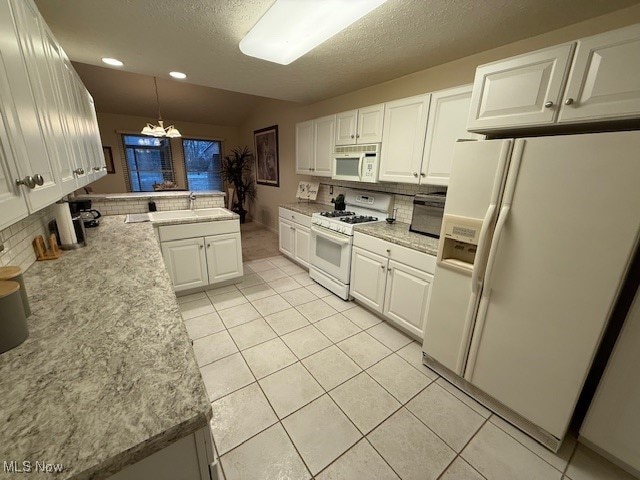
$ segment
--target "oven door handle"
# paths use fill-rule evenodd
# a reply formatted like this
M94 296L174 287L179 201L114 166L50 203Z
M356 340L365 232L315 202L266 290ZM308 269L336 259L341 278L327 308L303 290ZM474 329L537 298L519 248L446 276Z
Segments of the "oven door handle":
M343 245L350 245L350 238L334 234L327 231L322 230L312 227L311 230L315 235L321 236Z

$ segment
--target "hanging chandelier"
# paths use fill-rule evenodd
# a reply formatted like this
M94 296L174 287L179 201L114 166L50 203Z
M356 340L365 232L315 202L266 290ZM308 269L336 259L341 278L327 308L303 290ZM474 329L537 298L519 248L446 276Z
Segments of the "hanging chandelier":
M156 98L158 109L158 125L154 125L147 123L147 125L142 129L141 134L150 136L159 137L163 137L174 138L181 137L181 132L172 125L165 127L161 116L160 108L160 104L158 92L157 80L155 76L153 76L154 82Z

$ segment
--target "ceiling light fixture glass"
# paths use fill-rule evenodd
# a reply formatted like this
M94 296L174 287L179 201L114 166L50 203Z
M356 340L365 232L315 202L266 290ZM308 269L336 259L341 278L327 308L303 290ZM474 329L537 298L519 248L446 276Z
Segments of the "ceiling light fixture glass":
M120 67L124 65L123 62L114 58L104 57L103 59L102 57L102 62L109 65L113 66Z
M241 51L246 55L285 65L289 64L333 36L387 1L387 0L277 0L242 40L239 45Z
M160 104L158 91L157 80L154 75L154 82L156 98L158 109L158 125L148 124L142 129L141 134L146 135L157 137L161 137L176 138L182 136L180 132L172 125L168 127L164 127L164 124L161 115L160 108Z
M181 72L173 71L169 73L170 76L177 79L184 79L188 76L187 75Z

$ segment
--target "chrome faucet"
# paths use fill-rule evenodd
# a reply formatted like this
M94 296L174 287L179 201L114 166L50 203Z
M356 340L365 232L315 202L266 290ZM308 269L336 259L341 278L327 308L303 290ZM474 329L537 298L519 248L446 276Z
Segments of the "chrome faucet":
M190 210L194 210L195 208L195 203L196 197L194 193L195 192L190 192L189 197L189 206Z

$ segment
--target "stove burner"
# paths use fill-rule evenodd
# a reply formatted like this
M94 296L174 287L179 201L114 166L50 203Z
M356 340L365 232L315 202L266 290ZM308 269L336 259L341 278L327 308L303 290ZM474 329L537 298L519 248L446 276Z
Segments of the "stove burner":
M325 211L320 213L323 217L327 217L332 218L338 217L351 216L355 215L355 212L340 210L335 210L333 211Z
M350 224L366 223L367 222L377 221L379 219L376 217L359 215L361 216L356 216L345 218L341 218L340 221Z

